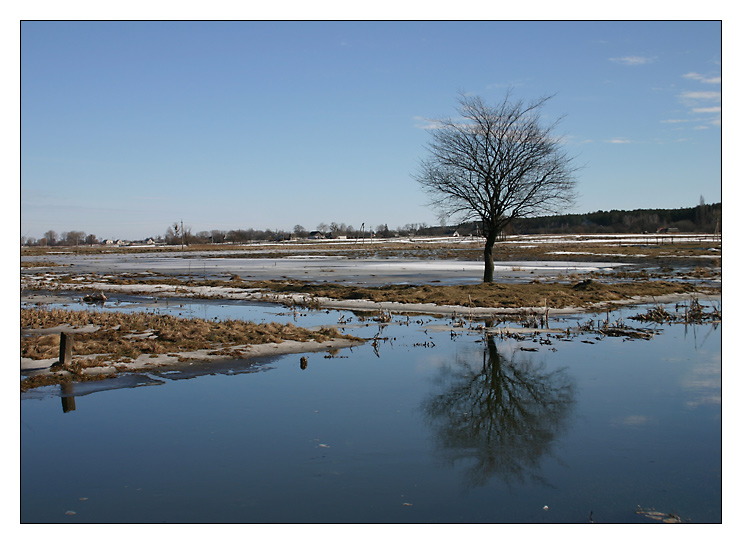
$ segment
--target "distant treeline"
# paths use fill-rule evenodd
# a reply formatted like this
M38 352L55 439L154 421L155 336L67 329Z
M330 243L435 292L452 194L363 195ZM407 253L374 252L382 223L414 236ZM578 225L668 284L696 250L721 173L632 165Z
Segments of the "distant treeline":
M620 210L600 211L583 214L556 215L523 219L513 222L506 230L505 235L523 234L654 233L662 229L686 233L721 233L721 203L707 204L702 202L694 208ZM429 226L424 223L407 225L391 230L385 223L372 227L362 224L360 230L343 223L320 223L313 232L297 224L292 231L272 230L239 229L227 231L215 230L192 233L190 227L175 223L168 228L164 236L156 236L137 242L150 244L241 243L250 241L300 239L366 238L371 237L387 238L403 236L450 236L456 234L464 236L481 234L481 223L474 222L451 226ZM104 244L129 244L118 240L100 240L94 235L79 231L64 232L60 235L51 229L40 239L21 237L21 244L28 246L68 246Z
M582 214L570 214L538 217L516 220L507 228L507 234L546 234L631 233L654 233L662 229L690 233L710 233L721 232L721 203L709 204L702 203L692 208L666 209L651 209L598 211ZM440 230L439 235L454 230L461 235L477 234L481 223L474 222L461 225L456 228L436 227L427 230Z

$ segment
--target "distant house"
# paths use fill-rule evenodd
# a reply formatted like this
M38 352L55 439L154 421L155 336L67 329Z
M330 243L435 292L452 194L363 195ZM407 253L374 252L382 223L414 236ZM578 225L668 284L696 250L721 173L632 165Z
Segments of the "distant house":
M316 239L324 239L325 237L323 233L319 231L312 231L311 233L310 231L308 238L313 240Z
M149 245L153 245L155 244L155 240L153 238L149 238L145 240L145 244Z

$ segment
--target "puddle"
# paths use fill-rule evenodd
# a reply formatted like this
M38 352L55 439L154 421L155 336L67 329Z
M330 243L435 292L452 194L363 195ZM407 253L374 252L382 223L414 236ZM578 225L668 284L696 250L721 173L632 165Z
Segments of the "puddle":
M78 293L57 293L54 302L42 306L50 309L59 308L100 312L137 312L148 311L156 314L171 315L178 317L211 320L220 320L235 319L257 323L268 322L288 323L307 328L316 326L337 324L348 312L333 310L310 310L292 309L276 304L257 302L166 297L168 298L144 297L113 293L108 294L108 300L103 304L91 304L82 302L82 295ZM37 305L32 302L26 302L21 307L31 308Z

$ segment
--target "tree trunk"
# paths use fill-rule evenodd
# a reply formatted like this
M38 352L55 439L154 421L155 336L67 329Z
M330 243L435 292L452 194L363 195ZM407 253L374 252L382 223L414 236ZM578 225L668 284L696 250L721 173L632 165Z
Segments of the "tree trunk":
M496 239L496 234L488 234L486 238L484 253L484 266L485 264L483 282L485 283L489 283L493 282L494 276L494 246Z

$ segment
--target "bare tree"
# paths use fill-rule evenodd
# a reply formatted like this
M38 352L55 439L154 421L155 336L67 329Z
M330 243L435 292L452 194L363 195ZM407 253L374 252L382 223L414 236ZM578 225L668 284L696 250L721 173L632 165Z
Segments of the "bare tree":
M203 230L205 231L200 231L198 232L194 235L193 236L198 243L207 243L211 242L212 239L210 231L207 231Z
M86 233L82 231L70 231L66 233L64 237L68 245L73 246L78 245L82 243L86 235Z
M171 245L175 245L180 241L179 230L179 226L176 222L172 226L168 226L165 233L165 239L167 244Z
M431 156L423 161L415 178L430 195L432 204L448 216L459 215L461 221L480 220L486 241L484 251L484 282L492 282L494 274L494 245L504 228L517 218L556 212L573 202L576 170L554 133L557 122L547 126L542 125L540 109L552 97L545 97L526 104L520 100L512 100L509 92L502 101L493 107L489 106L479 97L460 95L458 109L461 119L442 118L433 120L434 126L429 131L433 141L425 147Z
M226 232L222 230L214 229L215 230L211 230L211 238L213 243L223 243L226 237Z
M45 240L46 238L46 243L51 246L52 246L56 243L58 234L53 230L48 230L44 235Z
M179 243L183 248L183 245L188 245L192 241L191 226L184 226L182 221L178 222L177 221L167 228L165 235L166 243L172 245L176 245Z

